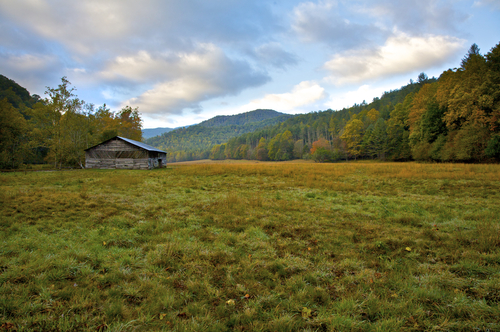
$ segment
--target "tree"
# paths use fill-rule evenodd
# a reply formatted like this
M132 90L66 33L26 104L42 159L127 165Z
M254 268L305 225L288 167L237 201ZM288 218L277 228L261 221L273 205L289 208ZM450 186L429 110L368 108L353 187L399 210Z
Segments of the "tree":
M140 117L137 107L133 109L129 106L125 106L116 116L119 122L119 135L128 138L138 141L142 141L142 120Z
M20 166L28 153L28 132L29 134L28 124L21 113L8 102L7 98L0 100L0 168L16 168Z
M418 83L423 84L427 83L428 79L429 80L427 75L423 72L418 75Z
M91 128L87 116L78 112L68 111L62 115L61 122L61 135L62 139L61 146L62 155L60 159L64 163L70 165L78 165L83 168L85 161L84 149L89 147L88 141L92 140L87 137L90 136Z
M478 56L480 56L480 49L476 43L472 44L468 51L468 52L464 58L462 58L461 63L461 68L465 70L471 58Z
M99 138L99 142L105 141L119 135L119 122L115 120L115 116L113 112L108 108L106 104L104 104L98 108L95 114L95 118L97 130L100 133Z
M84 103L74 95L75 88L70 86L71 83L64 76L57 88L53 88L47 87L46 93L48 97L42 105L38 105L35 109L34 120L35 124L41 125L42 130L38 138L40 139L39 143L47 147L49 151L46 158L48 162L53 162L55 167L61 167L67 160L69 156L75 149L71 147L65 130L65 126L68 126L68 118L76 118L71 115L79 113Z
M415 96L408 116L408 122L410 129L410 145L412 149L412 155L414 159L421 160L426 160L430 158L429 154L432 148L432 143L441 135L446 135L447 130L443 119L445 114L446 108L440 106L437 100L437 92L439 88L439 82L429 84L425 84ZM435 158L438 155L436 147L432 150ZM440 144L443 142L441 138Z
M293 158L293 149L294 147L293 136L290 130L286 130L281 136L280 143L280 159L278 160L289 160Z
M449 73L446 84L444 84L445 89L450 90L444 93L445 105L442 105L442 100L440 106L447 108L444 119L448 128L452 130L457 129L463 126L472 125L478 127L487 125L487 119L479 101L481 97L481 88L487 75L486 59L478 53L478 51L473 44L467 55L462 61L462 68L453 74Z
M209 158L213 160L223 160L225 155L224 150L225 152L225 144L219 144L212 147Z
M259 141L259 143L257 147L257 160L264 161L268 160L268 156L267 143L265 138L263 137L261 137Z
M314 154L318 148L323 148L329 150L331 149L330 143L325 139L324 138L320 138L320 139L312 143L311 154Z
M293 156L296 159L300 159L303 157L304 151L304 142L301 138L294 143Z
M427 103L426 108L426 112L422 116L420 120L421 132L422 140L432 144L440 135L446 135L447 131L446 125L443 119L444 114L446 109L439 107L439 104L435 101L435 97Z
M346 142L348 152L356 159L361 153L361 144L363 136L363 131L364 125L362 121L358 119L354 118L348 122L344 128L344 132L341 136L341 139Z
M491 49L491 51L486 56L486 67L487 73L483 84L480 89L480 97L478 101L480 106L484 111L486 116L490 131L499 133L500 129L500 43Z
M268 156L270 160L282 161L291 159L293 155L293 140L291 132L287 129L285 132L277 134L276 136L271 139L268 145Z
M237 150L237 159L246 159L248 155L248 152L250 148L249 145L245 144L243 144L239 146Z
M313 159L317 162L322 162L331 161L332 154L330 142L323 138L320 138L320 139L314 142L313 142L312 146L311 151L310 150Z
M366 116L370 121L370 123L375 123L379 117L380 115L380 113L374 108L369 111L368 112Z
M492 137L488 143L485 153L488 157L493 158L500 160L500 135L496 135Z
M385 122L382 118L379 118L373 127L368 129L371 129L365 133L363 141L363 147L366 152L369 156L374 157L381 159L385 158L385 154L387 149L387 126Z
M323 147L320 147L316 149L312 156L314 161L317 162L327 162L332 161L332 151Z
M412 156L409 144L409 126L407 125L408 121L409 108L413 100L413 94L409 94L405 99L403 103L398 103L390 114L390 118L387 122L387 153L392 160L410 160Z

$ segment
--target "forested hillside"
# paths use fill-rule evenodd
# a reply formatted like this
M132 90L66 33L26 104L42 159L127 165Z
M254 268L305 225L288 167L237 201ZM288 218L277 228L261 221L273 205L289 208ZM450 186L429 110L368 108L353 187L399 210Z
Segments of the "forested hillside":
M244 125L255 122L258 122L278 117L287 114L268 109L258 109L256 110L240 114L228 116L217 116L211 119L201 122L200 125L206 127L221 127L233 125Z
M459 68L444 71L438 79L430 79L423 73L419 75L418 80L398 89L385 93L368 104L364 103L338 111L329 110L295 116L282 123L232 138L222 144L215 144L210 151L202 151L196 155L178 153L170 156L173 161L202 158L208 154L211 159L234 159L285 160L301 158L312 158L318 161L332 161L365 158L385 160L409 160L463 162L498 161L500 157L500 43L484 56L475 43L462 60Z
M280 123L292 117L293 116L271 110L255 110L246 113L230 116L218 116L197 125L181 128L175 130L146 140L146 143L168 152L169 161L180 161L187 160L204 159L208 158L212 147L218 144L222 144L234 137Z
M115 114L108 109L105 104L97 108L92 104L80 100L75 94L75 89L65 77L57 88L47 88L46 93L48 97L43 99L36 95L31 95L27 90L8 78L0 76L0 168L18 168L21 164L44 163L52 163L54 167L71 166L82 167L85 159L84 150L102 141L117 135L141 141L141 120L138 110L127 106Z

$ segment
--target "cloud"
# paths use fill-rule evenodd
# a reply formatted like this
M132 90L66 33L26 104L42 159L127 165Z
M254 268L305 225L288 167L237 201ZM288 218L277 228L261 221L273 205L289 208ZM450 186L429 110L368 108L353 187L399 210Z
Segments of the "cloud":
M118 57L107 66L99 75L111 84L119 85L121 81L125 81L132 86L155 82L153 86L136 97L127 100L122 104L138 106L141 112L145 113L172 114L182 114L183 110L188 109L197 111L201 109L200 103L213 98L237 94L247 88L264 84L270 80L266 73L253 69L247 62L229 59L222 50L211 44L202 44L196 52L187 53L151 54L145 51L141 51L134 56L124 57Z
M366 49L358 51L341 53L336 55L324 65L324 69L330 72L329 80L338 85L349 83L357 83L384 78L415 71L422 71L445 63L460 50L462 49L465 41L454 37L442 36L411 37L405 34L399 33L397 36L389 38L383 46L372 49Z
M387 34L379 27L366 21L359 23L354 22L347 17L351 16L342 12L344 8L335 1L321 1L317 3L308 2L302 3L295 7L292 16L292 29L298 36L301 41L306 42L322 42L331 47L346 49L347 48L354 48L371 43L371 41Z
M97 0L75 1L53 0L18 0L14 1L0 1L0 19L15 25L27 33L31 33L50 42L59 43L76 57L98 56L115 52L128 52L138 49L161 50L167 48L177 50L187 50L194 44L201 42L234 43L261 40L262 36L281 29L268 5L255 2L237 2L229 0L210 2L203 0L181 1L144 0L139 2L134 0Z
M273 109L279 111L289 111L307 105L311 104L328 97L328 96L323 87L312 81L304 81L294 86L291 92L280 94L267 94L261 99L254 100L240 108L244 111L256 109Z
M0 61L2 65L2 74L10 78L15 78L16 81L32 93L41 93L44 91L37 91L39 88L47 85L47 77L43 76L47 73L55 73L61 64L58 58L54 55L32 54L18 54L0 53ZM50 79L53 80L58 76L55 74L50 75Z
M289 66L296 65L298 62L297 56L291 53L284 50L280 43L274 42L263 44L256 48L254 54L260 63L266 64L277 68L284 69Z
M364 5L355 7L359 14L364 15L368 20L373 19L377 20L378 24L383 25L390 30L396 29L412 35L431 33L435 34L440 32L446 34L452 32L456 32L456 26L467 19L470 16L459 10L456 1L445 0L441 1L427 0L414 1L390 0L377 0L368 2Z
M291 16L291 29L298 36L300 41L307 43L322 43L336 50L359 49L372 47L382 43L397 32L401 32L414 36L430 34L439 34L448 35L457 32L457 26L469 18L469 15L461 11L454 0L435 1L431 0L412 1L406 0L360 0L356 1L338 0L321 0L317 2L303 2L295 7ZM489 2L498 0L482 0Z
M500 10L500 0L482 0L480 1L476 1L474 2L474 6L491 6L492 9L496 10Z
M333 110L339 110L353 106L355 104L361 104L364 99L368 104L376 97L380 97L386 91L388 91L394 87L392 86L377 86L363 85L355 90L349 91L336 92L335 94L331 95L327 102L323 103L325 107Z

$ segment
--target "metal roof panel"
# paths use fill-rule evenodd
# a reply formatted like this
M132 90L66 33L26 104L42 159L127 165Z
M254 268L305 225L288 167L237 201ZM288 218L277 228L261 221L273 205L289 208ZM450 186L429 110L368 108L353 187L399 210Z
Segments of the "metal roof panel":
M141 142L126 138L118 136L116 136L116 137L125 141L129 143L144 149L150 151L158 152L162 153L166 153L167 152L158 149L147 144Z

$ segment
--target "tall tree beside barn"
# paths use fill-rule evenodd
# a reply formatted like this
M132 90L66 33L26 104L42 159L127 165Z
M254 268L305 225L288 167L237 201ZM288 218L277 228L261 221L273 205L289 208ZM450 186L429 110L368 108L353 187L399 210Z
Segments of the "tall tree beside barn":
M142 141L142 121L139 114L137 107L133 108L129 106L125 106L117 115L116 117L119 122L119 135L128 138L138 141Z
M82 109L84 102L76 97L74 93L76 90L64 76L57 88L53 88L47 87L46 94L48 96L43 103L38 103L34 108L32 114L32 122L35 128L34 132L37 140L35 143L39 146L47 148L49 152L46 157L47 162L54 163L54 167L60 167L70 161L79 160L83 160L83 149L81 135L81 123L83 120Z

